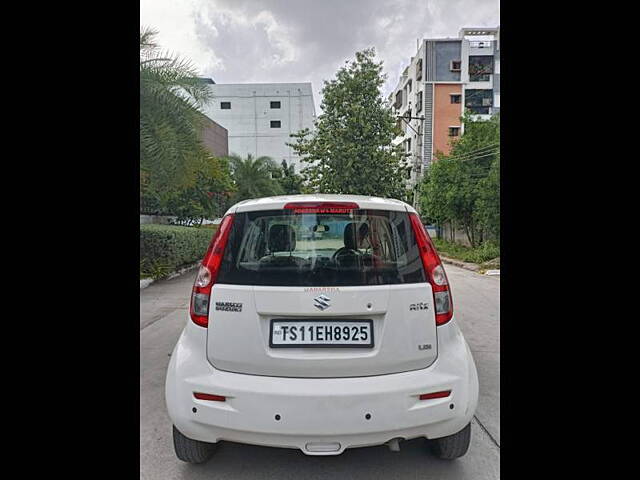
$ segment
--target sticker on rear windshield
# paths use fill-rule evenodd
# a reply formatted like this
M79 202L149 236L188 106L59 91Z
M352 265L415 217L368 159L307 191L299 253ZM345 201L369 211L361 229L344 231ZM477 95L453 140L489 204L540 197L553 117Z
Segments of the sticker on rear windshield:
M228 302L216 302L216 310L226 311L233 312L241 312L242 310L242 303Z

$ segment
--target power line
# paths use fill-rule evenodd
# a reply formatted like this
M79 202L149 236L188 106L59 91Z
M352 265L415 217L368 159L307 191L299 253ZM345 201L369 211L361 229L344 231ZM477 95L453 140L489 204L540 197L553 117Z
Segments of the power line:
M489 156L493 156L496 155L497 152L490 152L483 155L475 156L477 157L472 157L460 160L461 161L475 160L481 158Z
M494 144L487 145L481 148L464 153L454 156L447 157L448 159L452 159L456 160L464 158L473 156L478 153L485 153L490 150L494 150L498 151L500 147L499 146L499 141Z
M477 160L477 159L495 155L500 151L496 150L494 151L490 151L478 152L481 154L471 155L467 157L446 157L441 160L450 160L464 162L472 160Z
M499 141L493 143L487 144L470 151L466 153L461 154L458 156L463 156L490 148L495 148L499 146L500 142Z
M487 173L493 168L493 164L488 165L480 166L475 166L475 171L468 171L469 174L473 176L474 175L478 175L483 176L485 172ZM494 153L491 153L477 157L475 158L480 158L488 156L494 155Z
M463 162L485 157L487 156L496 155L499 153L499 150L495 150L493 151L489 151L479 152L478 154L470 155L466 157L446 157L442 159L457 161L455 162Z
M500 144L499 140L498 142L491 143L480 147L467 153L467 154L470 153L476 152L490 148L496 147L500 145ZM465 154L460 154L463 155L467 155Z
M496 150L494 151L480 152L484 154L483 155L465 158L458 159L456 160L462 161L475 160L479 158L483 158L483 157L496 155L499 151L500 150Z

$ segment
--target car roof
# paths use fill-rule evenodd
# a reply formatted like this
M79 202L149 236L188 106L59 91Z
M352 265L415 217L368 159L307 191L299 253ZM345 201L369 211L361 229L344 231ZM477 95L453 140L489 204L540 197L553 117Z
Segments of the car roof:
M354 202L358 204L361 209L390 210L395 211L406 211L412 213L416 213L415 209L406 203L399 200L371 196L351 195L329 194L305 194L303 195L291 195L267 197L255 199L250 199L239 202L229 208L226 214L265 210L276 210L283 209L286 204L290 202Z

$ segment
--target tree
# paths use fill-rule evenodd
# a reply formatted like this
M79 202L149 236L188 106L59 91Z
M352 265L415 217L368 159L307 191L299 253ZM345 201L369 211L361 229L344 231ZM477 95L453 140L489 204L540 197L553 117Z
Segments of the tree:
M263 156L255 158L250 154L244 159L236 155L229 156L229 161L236 190L234 197L234 201L239 201L252 198L257 198L282 194L283 190L278 181L273 178L277 166L270 157Z
M421 192L422 211L439 225L449 221L454 226L462 227L472 247L482 244L488 234L495 239L499 237L499 161L500 121L499 114L486 121L476 121L472 115L466 113L461 120L465 126L464 136L452 141L450 154L446 155L436 152L437 161L430 166L424 177Z
M382 74L382 62L375 63L375 50L371 48L355 54L355 61L346 61L347 65L339 69L334 80L324 82L322 108L323 112L318 118L313 133L307 128L291 136L297 140L290 145L303 161L311 164L303 173L311 189L315 192L370 195L404 199L406 195L405 182L407 168L403 161L405 157L401 145L394 146L391 141L400 133L390 108L382 96L381 89L386 77Z
M194 185L175 192L166 201L166 212L177 217L176 224L187 225L202 224L203 219L207 218L211 219L221 216L228 209L235 188L232 180L228 160L208 156L196 173L196 180Z
M499 242L500 238L500 157L499 151L490 168L488 176L481 180L479 187L480 192L476 204L477 209L476 212L478 222L484 225L489 238Z
M203 126L201 108L204 104L211 100L212 94L208 86L197 78L197 73L191 62L161 51L154 40L157 31L150 29L143 29L140 33L140 141L141 195L152 192L165 201L163 194L194 185L197 177L196 173L205 158L209 156L200 140L200 134Z
M281 166L281 175L278 179L284 194L290 195L295 194L299 194L302 192L303 184L303 177L295 173L295 169L293 165L287 165L286 160L283 160Z

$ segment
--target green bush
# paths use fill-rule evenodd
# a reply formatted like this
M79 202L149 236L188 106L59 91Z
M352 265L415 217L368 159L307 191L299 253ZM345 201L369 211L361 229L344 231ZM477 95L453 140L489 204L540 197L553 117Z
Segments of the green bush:
M214 234L211 229L165 225L146 224L140 226L140 252L141 272L144 268L150 277L160 278L183 267L201 261Z
M500 250L499 246L491 242L486 242L479 246L474 248L459 244L450 242L442 239L431 238L437 250L441 255L467 262L480 264L496 258L500 256Z

